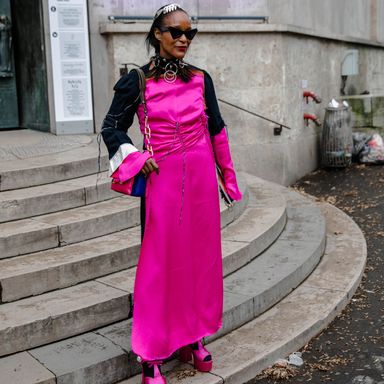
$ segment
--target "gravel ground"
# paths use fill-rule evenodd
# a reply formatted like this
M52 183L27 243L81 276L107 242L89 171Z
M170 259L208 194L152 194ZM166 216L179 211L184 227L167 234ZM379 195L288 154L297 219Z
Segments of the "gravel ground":
M384 281L383 277L384 267L383 263L384 257L384 168L380 166L354 165L346 169L320 169L298 181L292 188L314 195L321 201L326 201L336 206L352 217L361 228L366 238L368 247L368 259L362 283L348 306L328 327L301 350L304 365L292 371L288 368L272 368L265 370L254 382L258 384L287 383L299 383L310 382L316 384L324 383L347 384L384 384ZM273 375L291 376L283 380Z

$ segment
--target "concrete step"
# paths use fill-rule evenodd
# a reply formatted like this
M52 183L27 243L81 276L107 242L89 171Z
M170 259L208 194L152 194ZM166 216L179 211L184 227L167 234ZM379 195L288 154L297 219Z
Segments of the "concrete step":
M111 190L110 185L110 179L107 172L103 172L98 175L96 174L54 183L38 186L9 191L0 192L0 223L60 211L82 206L87 205L120 196L121 195Z
M23 159L8 161L2 161L0 164L0 191L10 190L46 184L64 180L72 179L97 173L98 171L98 148L95 136L91 144L63 152L57 152L40 156L28 158L28 160ZM108 157L103 144L101 147L101 158L100 165L101 171L105 171L108 167Z
M7 302L65 287L113 273L136 265L138 257L140 244L140 227L136 227L82 242L22 256L0 260L0 302ZM224 272L227 274L247 263L255 252L259 252L273 241L281 231L285 223L285 200L280 196L276 196L273 202L266 202L264 209L266 213L257 219L253 225L256 237L249 242L238 242L228 239L223 241L224 263ZM222 205L222 225L228 225L240 216L247 200L248 194L244 186L244 201L229 209ZM237 225L243 225L244 219L236 221ZM243 230L247 230L248 219L247 218ZM263 201L261 194L259 201Z
M87 205L122 196L122 195L111 190L110 185L110 179L107 172L101 173L39 186L32 187L9 191L0 192L0 223L27 218L70 209ZM246 201L247 196L245 196L245 200L240 203L235 205L232 210L228 210L224 218L227 222L233 221L233 216L246 205ZM246 191L246 183L240 181L241 187ZM222 203L222 211L226 207Z
M112 233L135 226L139 224L139 200L136 198L125 196L81 207L45 215L37 216L32 219L24 219L0 224L0 259L7 257L15 256L63 246Z
M197 373L181 381L177 377L179 372L184 369L190 370L194 368L189 364L182 364L174 359L165 365L162 370L166 375L168 384L184 383L193 384L223 384L254 383L255 376L276 361L301 348L324 329L341 312L351 299L361 280L364 270L367 255L366 242L361 231L351 218L333 206L322 204L321 209L327 220L327 244L324 256L315 270L303 283L280 302L257 318L208 345L208 349L212 353L214 361L213 370L209 373ZM140 384L141 376L137 375L118 384ZM108 379L94 383L113 383ZM122 354L128 355L123 350ZM46 361L41 359L41 364Z
M276 305L254 320L209 344L208 348L214 356L214 370L210 373L197 373L180 381L177 376L180 370L193 368L188 364L181 364L173 360L163 366L169 384L184 383L196 384L245 383L255 377L262 369L304 345L324 328L341 311L351 298L361 280L366 258L366 246L364 238L360 230L352 220L334 207L327 205L320 205L327 222L327 244L324 255L314 272L297 288ZM49 345L14 354L0 359L0 371L5 383L34 384L76 384L81 383L104 384L115 383L127 377L131 378L118 384L140 384L141 375L130 377L140 369L132 355L130 345L130 320L122 322L121 333L113 332L113 327L108 327Z
M231 279L230 275L237 271L241 274L252 264L251 261L261 254L265 250L273 244L283 231L286 223L286 201L279 195L275 195L274 199L269 201L269 204L265 203L263 207L256 207L250 202L248 207L240 218L231 224L222 231L223 275L225 277L224 282ZM109 286L132 293L133 291L136 267L114 273L96 280ZM228 293L227 307L232 309L232 296ZM261 195L259 195L258 204L262 204L263 200ZM255 196L250 196L250 200L254 200Z
M127 292L107 286L99 282L91 281L67 288L10 303L2 304L0 308L0 356L24 350L29 346L45 344L81 333L100 326L101 323L106 324L127 318L130 306L129 300L130 296Z
M138 225L140 221L139 208L140 202L139 198L119 194L120 197L75 208L38 216L31 218L12 221L0 224L0 259L41 251L76 243L122 230ZM238 217L243 211L248 201L247 187L244 180L240 180L240 187L244 194L244 199L230 208L221 203L221 222L223 228ZM96 189L88 188L89 199L96 199ZM108 194L104 186L100 196ZM92 180L92 176L82 179L83 182ZM82 184L86 195L88 190L86 184ZM77 183L77 180L71 180L66 183Z
M227 333L258 316L279 301L302 282L315 268L324 252L326 239L326 229L325 220L318 207L308 200L294 192L284 189L283 190L287 203L287 222L285 228L275 242L260 255L244 267L233 273L224 279L224 307L223 326L219 331L206 339L211 341Z
M51 342L97 328L103 325L105 317L109 317L109 324L120 320L121 313L128 315L134 276L131 269L123 280L118 281L111 276L67 288L11 303L1 304L0 309L0 316L3 320L0 329L0 354L4 355ZM292 216L292 221L308 221L301 224L304 228L302 236L304 245L290 239L294 226L287 225L280 238L262 254L233 274L225 278L225 308L223 329L220 334L229 332L260 313L279 300L307 276L320 257L324 239L321 234L321 224L317 229L317 236L312 245L309 239L318 219L313 217L313 210L306 216ZM96 296L103 285L114 293L122 294L118 298L96 307L96 315L94 308L97 302ZM118 323L98 332L107 332L117 337L129 339L126 323ZM272 249L280 242L285 243L284 254L279 257ZM63 345L73 341L67 340L41 348L64 348ZM287 249L293 246L293 243L297 245L291 260L286 260ZM254 276L255 272L259 274L256 285ZM72 342L78 343L83 334ZM250 287L246 293L244 288L248 283ZM88 294L91 289L95 297ZM101 313L103 305L106 313ZM13 340L12 344L6 342L6 340ZM99 316L101 325L97 325ZM72 325L76 321L76 328ZM266 273L261 272L262 267Z
M124 230L119 232L74 244L26 255L0 260L0 303L9 302L30 296L48 292L59 288L63 288L128 268L136 265L140 246L140 227L136 227Z

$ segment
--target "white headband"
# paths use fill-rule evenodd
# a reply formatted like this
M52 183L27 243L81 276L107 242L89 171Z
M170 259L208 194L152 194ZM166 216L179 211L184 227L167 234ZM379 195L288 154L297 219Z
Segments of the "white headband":
M155 15L154 19L156 19L162 14L166 14L175 11L179 9L181 9L181 7L180 5L176 3L172 3L164 6L157 11Z

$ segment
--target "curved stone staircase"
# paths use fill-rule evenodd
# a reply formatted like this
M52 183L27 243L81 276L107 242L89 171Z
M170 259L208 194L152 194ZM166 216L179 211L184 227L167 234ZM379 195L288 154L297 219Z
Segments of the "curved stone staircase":
M0 384L93 383L140 383L139 366L130 348L131 313L134 277L140 247L139 209L138 199L115 194L109 188L109 181L105 171L97 176L96 151L88 148L36 159L25 165L13 165L1 170L0 199ZM332 206L317 204L312 200L297 193L247 174L239 177L244 199L232 208L221 206L224 284L224 309L222 330L206 339L215 358L213 372L206 374L199 373L183 381L190 383L245 383L277 358L300 347L329 323L347 303L359 283L366 258L365 240L361 232L351 219ZM191 366L171 359L164 367L170 382L181 382L176 379L177 369ZM106 169L106 158L103 154L102 169Z

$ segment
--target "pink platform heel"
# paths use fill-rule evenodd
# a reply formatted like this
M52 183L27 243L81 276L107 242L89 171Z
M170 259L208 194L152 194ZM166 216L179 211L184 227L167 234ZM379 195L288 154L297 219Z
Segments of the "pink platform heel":
M180 349L180 354L179 358L181 362L187 363L191 360L193 355L193 360L194 368L202 372L208 372L212 370L213 363L212 356L209 351L205 348L200 339L198 342L185 346Z
M166 378L162 375L161 371L160 366L163 362L159 360L155 361L145 361L141 363L142 365L142 384L167 384Z

